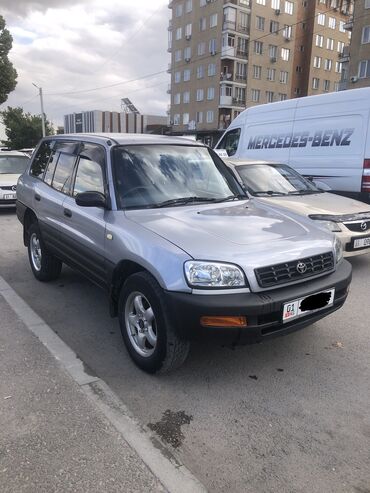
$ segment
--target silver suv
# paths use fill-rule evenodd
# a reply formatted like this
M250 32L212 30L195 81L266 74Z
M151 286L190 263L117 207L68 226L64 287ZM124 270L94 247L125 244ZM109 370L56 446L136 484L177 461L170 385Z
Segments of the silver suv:
M102 135L75 135L51 136L42 140L33 156L30 167L19 179L17 191L17 215L24 227L24 242L28 249L30 264L35 277L41 281L54 280L61 274L62 263L68 264L108 291L112 316L118 315L123 338L129 354L139 367L150 373L169 370L183 363L189 351L189 341L202 335L208 337L220 334L234 344L261 341L308 325L341 307L346 299L351 277L351 266L342 256L341 243L332 235L293 213L276 211L270 206L246 197L231 172L217 155L204 145L189 140L145 135L106 134Z

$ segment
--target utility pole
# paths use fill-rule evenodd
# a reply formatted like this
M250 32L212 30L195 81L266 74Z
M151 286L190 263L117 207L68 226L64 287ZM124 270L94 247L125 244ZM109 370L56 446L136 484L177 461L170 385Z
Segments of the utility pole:
M33 83L31 84L39 90L39 94L41 106L41 110L42 126L42 134L44 138L46 136L45 121L45 117L43 99L43 95L42 88L37 86L37 85Z

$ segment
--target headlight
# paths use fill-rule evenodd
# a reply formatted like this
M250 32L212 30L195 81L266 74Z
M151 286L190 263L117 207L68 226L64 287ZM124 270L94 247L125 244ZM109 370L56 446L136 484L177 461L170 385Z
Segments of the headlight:
M236 265L225 263L201 261L188 261L184 264L186 279L190 286L195 287L222 288L237 288L246 286L246 281L243 271Z
M335 241L335 246L336 262L338 263L343 257L343 248L342 243L336 236Z
M337 223L333 221L325 221L319 220L314 222L319 226L321 226L326 229L332 232L340 232L342 231L338 223Z

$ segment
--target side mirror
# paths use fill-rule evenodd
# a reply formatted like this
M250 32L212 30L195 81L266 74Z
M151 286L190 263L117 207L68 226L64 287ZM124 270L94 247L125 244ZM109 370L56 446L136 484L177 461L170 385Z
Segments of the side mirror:
M325 183L321 181L318 181L312 180L312 182L319 190L324 191L331 191L331 187Z
M76 195L75 200L77 205L84 207L93 207L106 208L106 199L104 195L102 193L93 191L86 191L88 192L83 192Z

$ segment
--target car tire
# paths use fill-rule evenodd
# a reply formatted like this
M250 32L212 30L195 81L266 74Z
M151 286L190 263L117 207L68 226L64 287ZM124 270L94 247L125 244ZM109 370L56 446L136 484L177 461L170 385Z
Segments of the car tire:
M42 239L41 233L38 224L34 221L28 230L28 252L29 260L33 274L39 281L46 282L57 279L60 275L62 267L62 262L54 256L48 252Z
M186 359L189 352L190 343L178 337L171 322L162 289L154 278L148 272L141 272L131 275L125 282L121 290L118 306L118 315L122 335L129 354L138 367L148 373L164 373L172 371L182 365Z

